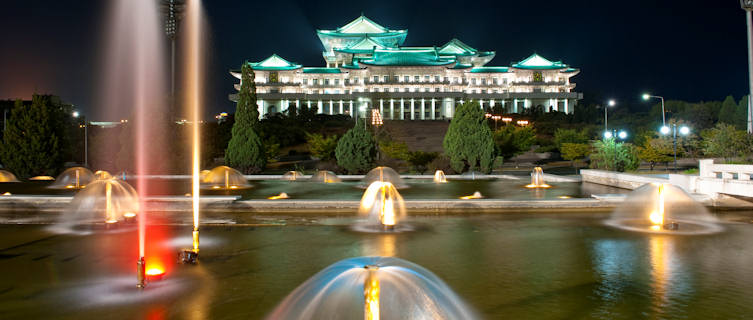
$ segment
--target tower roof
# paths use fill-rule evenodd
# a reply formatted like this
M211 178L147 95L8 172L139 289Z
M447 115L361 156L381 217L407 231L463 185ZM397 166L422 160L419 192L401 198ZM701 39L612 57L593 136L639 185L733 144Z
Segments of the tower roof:
M561 69L569 67L560 61L551 61L535 53L530 56L522 61L512 64L512 68L525 69Z
M249 63L253 69L258 70L291 70L301 68L302 66L298 64L290 62L283 58L275 54L265 59L260 62L254 63Z
M476 49L470 46L455 38L453 38L439 49L440 54L464 55L471 55L476 53L477 51Z
M362 14L362 15L349 23L335 30L340 33L354 33L358 34L381 33L388 32L389 30L370 19Z

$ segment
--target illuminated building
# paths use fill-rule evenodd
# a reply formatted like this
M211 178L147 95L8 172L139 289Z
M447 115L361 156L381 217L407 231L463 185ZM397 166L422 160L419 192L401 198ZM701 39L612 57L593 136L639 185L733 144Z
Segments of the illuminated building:
M440 47L403 47L408 30L394 30L383 27L363 15L344 26L333 30L318 30L317 34L324 48L323 55L327 67L305 67L275 55L255 63L247 62L254 70L258 105L260 116L285 111L292 108L315 108L320 113L366 116L369 109L377 109L384 120L430 120L451 118L457 105L471 99L478 101L485 110L499 110L506 113L522 113L525 109L540 106L546 111L557 111L571 113L582 94L573 91L575 84L569 80L581 71L558 61L550 61L537 54L509 66L485 66L496 56L494 51L480 51L454 38ZM231 74L238 79L242 77L239 70L232 70ZM237 101L237 94L232 94L229 99ZM234 89L241 89L238 82Z

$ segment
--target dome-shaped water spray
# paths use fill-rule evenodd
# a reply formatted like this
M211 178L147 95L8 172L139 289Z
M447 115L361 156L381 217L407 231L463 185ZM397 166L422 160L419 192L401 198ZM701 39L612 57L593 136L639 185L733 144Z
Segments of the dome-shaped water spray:
M474 312L438 277L423 267L401 259L386 257L357 257L343 260L332 265L315 275L297 288L281 302L266 318L278 320L297 319L301 320L316 319L386 319L476 319Z
M0 183L9 182L19 182L19 181L14 174L8 171L4 170L0 170Z
M447 183L446 175L445 175L444 171L440 170L436 170L434 176L433 181L436 183Z
M360 202L359 215L364 216L368 219L365 224L356 226L357 230L374 232L375 231L399 231L403 229L398 228L398 221L407 216L403 199L393 184L389 182L374 181L367 189L364 193Z
M303 173L299 171L289 171L282 175L282 180L291 181L297 181L303 178Z
M337 183L341 182L341 180L334 172L330 171L317 171L316 173L312 175L309 181L313 182L326 183Z
M95 180L95 176L89 169L82 167L72 167L62 172L49 187L57 189L80 189L84 188L91 182Z
M369 171L364 177L362 181L362 186L366 187L370 186L373 182L389 182L394 186L399 189L404 188L408 186L403 180L397 172L392 168L383 166L379 166Z
M548 188L551 186L547 184L546 184L544 180L543 168L539 167L535 167L531 173L531 183L527 185L526 184L526 188Z
M242 189L251 187L245 177L238 170L225 166L219 166L214 168L204 175L202 181L202 188L216 190L227 190Z
M110 225L122 222L131 222L139 212L139 202L137 192L127 183L123 181L115 179L108 180L97 180L89 184L75 195L68 208L61 216L58 224L54 229L66 233L75 232L76 227L80 225L103 223Z
M716 224L716 218L712 216L704 206L692 199L690 195L678 187L668 184L651 183L641 186L629 194L625 201L614 210L610 219L606 221L608 225L627 230L642 232L680 234L698 234L719 232L722 228Z

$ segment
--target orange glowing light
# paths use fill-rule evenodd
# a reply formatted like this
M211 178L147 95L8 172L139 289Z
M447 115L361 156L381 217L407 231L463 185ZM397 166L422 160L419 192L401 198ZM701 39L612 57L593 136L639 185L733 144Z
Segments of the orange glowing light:
M465 200L474 199L479 199L483 198L483 196L479 191L475 191L474 194L466 196L463 196L459 198Z
M113 219L109 219L104 222L108 224L113 224L118 222L118 220Z
M380 284L376 274L378 267L374 266L367 266L368 273L364 283L364 313L364 320L376 320L380 319L380 308L379 304L380 296Z
M4 194L3 192L3 196L9 196L13 195L9 192L5 192Z
M127 212L122 215L126 218L132 218L136 216L136 214L132 212Z
M537 184L529 184L524 187L529 188L550 188L551 186L547 184L535 185Z
M278 195L268 197L268 199L272 200L283 199L288 199L289 197L289 195L287 193L283 192Z
M238 189L238 186L232 185L234 186L230 186L230 189Z
M653 227L661 227L664 223L664 216L665 212L664 205L664 184L658 186L657 208L649 214L649 219L654 226L651 227L654 229Z
M151 276L164 274L164 270L157 268L151 268L146 271L146 275Z
M220 189L221 187L216 185L211 187L213 188L211 189Z
M28 180L41 181L50 181L55 180L53 177L49 176L36 176L31 178Z

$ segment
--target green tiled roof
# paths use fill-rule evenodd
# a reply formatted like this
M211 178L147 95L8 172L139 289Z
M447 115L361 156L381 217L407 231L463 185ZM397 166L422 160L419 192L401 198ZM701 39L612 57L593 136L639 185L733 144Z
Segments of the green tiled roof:
M509 71L509 67L478 67L471 69L470 73L505 73Z
M454 38L440 48L439 51L441 54L464 55L473 55L478 51L472 47L471 47L457 39Z
M338 68L322 68L312 67L308 68L308 67L303 69L303 73L326 73L330 74L335 73L341 73L340 69Z
M275 54L264 60L260 62L254 63L249 62L249 65L255 70L292 70L301 68L302 66L298 64L292 63L282 58Z
M375 50L372 58L370 59L361 60L360 63L369 65L388 66L438 66L451 64L456 62L453 60L440 57L435 49L412 50L390 49L385 50Z
M561 69L569 67L560 61L553 62L535 53L524 60L520 62L513 64L512 67L520 69Z

